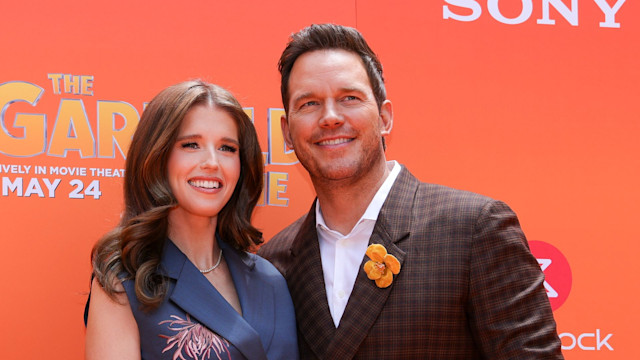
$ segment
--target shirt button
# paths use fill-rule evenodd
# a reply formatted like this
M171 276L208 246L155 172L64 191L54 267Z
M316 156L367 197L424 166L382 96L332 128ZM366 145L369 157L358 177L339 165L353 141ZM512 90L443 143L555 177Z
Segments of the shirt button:
M342 290L339 290L337 295L339 295L337 296L341 299L344 298L345 294L346 293Z

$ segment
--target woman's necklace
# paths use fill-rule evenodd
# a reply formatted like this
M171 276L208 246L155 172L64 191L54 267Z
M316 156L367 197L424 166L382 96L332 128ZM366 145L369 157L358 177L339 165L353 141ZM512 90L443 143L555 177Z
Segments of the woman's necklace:
M205 269L203 270L198 268L198 269L202 274L206 274L216 269L220 264L222 256L222 249L220 249L219 254L218 260L217 261L211 268Z

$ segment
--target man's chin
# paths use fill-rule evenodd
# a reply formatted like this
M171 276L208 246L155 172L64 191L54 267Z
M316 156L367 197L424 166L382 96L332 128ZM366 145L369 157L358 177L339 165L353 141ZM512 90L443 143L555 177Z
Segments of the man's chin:
M342 181L355 180L360 172L358 170L357 166L342 165L336 164L335 165L331 165L321 168L313 170L315 171L309 171L311 177L316 178L320 178L326 181L334 181L338 182Z

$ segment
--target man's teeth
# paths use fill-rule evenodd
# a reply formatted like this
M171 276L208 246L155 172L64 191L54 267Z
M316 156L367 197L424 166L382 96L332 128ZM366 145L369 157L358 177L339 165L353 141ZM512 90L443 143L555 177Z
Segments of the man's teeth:
M216 189L220 187L220 183L218 181L204 180L190 180L189 183L193 186L201 188L212 189Z
M326 140L319 142L319 145L335 145L348 142L352 140L348 138L337 138L339 139Z

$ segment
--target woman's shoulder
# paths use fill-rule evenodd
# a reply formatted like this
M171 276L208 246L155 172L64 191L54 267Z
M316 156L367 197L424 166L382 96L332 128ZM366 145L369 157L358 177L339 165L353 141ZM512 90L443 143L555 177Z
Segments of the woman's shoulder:
M274 283L279 285L284 284L286 287L286 282L284 278L280 272L276 268L276 267L267 260L256 254L252 253L246 253L248 257L254 265L254 270L262 277L269 282Z

